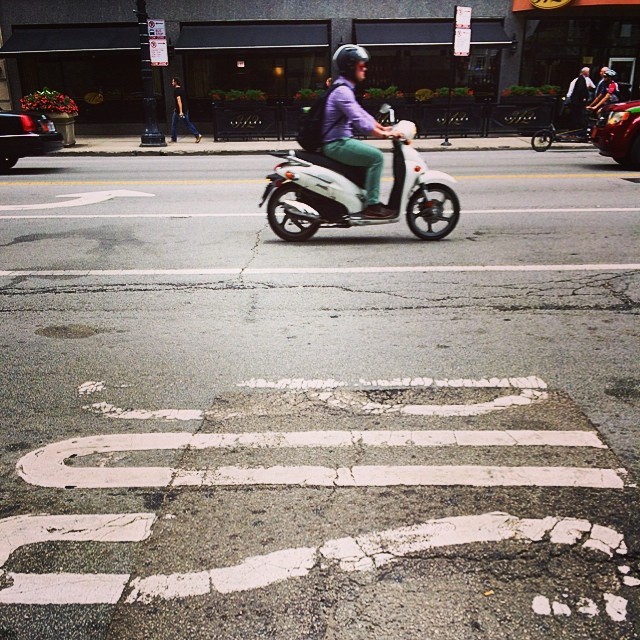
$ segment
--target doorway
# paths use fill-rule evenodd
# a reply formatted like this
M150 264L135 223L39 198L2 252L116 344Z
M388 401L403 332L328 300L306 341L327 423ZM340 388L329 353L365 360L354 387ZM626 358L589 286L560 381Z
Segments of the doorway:
M620 100L630 100L633 94L635 73L636 58L628 57L610 57L608 66L616 72L616 77L615 79L619 86L620 90Z

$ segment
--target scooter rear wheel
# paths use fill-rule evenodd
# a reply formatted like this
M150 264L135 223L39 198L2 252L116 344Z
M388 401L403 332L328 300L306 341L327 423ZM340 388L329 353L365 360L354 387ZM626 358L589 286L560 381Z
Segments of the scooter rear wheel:
M457 196L449 187L439 184L432 184L414 192L409 201L407 208L407 223L413 233L422 240L440 240L450 234L458 223L460 214L460 205Z
M286 241L294 242L306 241L316 233L320 226L318 222L297 217L286 212L283 202L285 200L295 200L304 201L301 194L301 189L293 183L286 183L275 190L270 197L267 208L267 214L269 226L277 236Z

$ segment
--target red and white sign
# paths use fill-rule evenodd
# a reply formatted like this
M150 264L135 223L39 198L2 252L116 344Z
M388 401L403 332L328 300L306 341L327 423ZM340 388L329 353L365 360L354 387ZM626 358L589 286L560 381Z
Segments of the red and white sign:
M167 44L165 20L147 19L148 30L150 51L150 60L152 66L168 66L168 49Z
M466 7L456 6L455 17L454 50L454 56L468 56L470 52L471 36L471 15L472 11L471 7Z
M149 43L150 51L150 60L152 66L168 66L168 55L167 40L165 39L155 38L157 39L150 39Z
M471 28L471 19L472 7L466 7L456 6L456 14L455 18L456 28Z

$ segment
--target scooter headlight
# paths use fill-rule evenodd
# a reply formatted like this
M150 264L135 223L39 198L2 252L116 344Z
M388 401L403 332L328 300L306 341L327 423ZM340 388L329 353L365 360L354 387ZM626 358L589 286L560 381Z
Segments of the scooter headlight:
M411 140L415 138L416 134L416 126L412 121L403 120L394 125L394 129L402 134L403 138L407 140Z

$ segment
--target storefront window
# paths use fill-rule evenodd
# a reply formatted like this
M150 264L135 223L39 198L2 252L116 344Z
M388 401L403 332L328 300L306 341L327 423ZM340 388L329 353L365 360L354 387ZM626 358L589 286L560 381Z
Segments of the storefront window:
M619 58L635 60L640 56L640 20L610 19L559 19L527 20L521 71L521 83L536 86L547 84L560 85L564 92L583 66L590 66L592 79L597 79L599 68L609 64L611 59ZM627 82L622 81L624 90L637 96L637 78L628 77ZM634 66L629 63L625 69L630 68Z
M106 55L99 54L69 55L50 54L38 56L25 56L20 59L20 73L22 88L25 94L46 87L60 91L74 98L79 106L81 123L144 122L142 83L140 73L140 58L138 53L115 53ZM164 120L164 101L162 97L162 82L160 69L154 69L154 89L158 103L159 119Z
M395 84L406 94L412 94L420 88L435 89L451 85L451 65L455 64L455 87L470 87L479 98L496 98L499 75L499 49L473 47L469 57L453 58L450 48L411 48L393 49L389 47L369 47L372 58L369 68L367 83L370 86L384 87Z
M263 50L245 51L229 53L191 53L186 55L186 80L190 95L194 99L207 100L211 89L231 90L262 89L270 99L278 99L291 98L300 88L315 88L323 86L328 74L329 62L327 53L305 52L305 53Z

